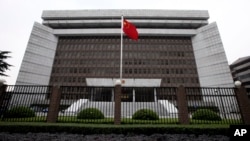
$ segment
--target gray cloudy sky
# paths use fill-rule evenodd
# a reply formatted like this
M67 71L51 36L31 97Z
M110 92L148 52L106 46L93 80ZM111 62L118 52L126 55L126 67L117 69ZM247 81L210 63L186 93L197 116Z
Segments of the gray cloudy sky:
M7 60L10 64L14 65L7 73L10 77L3 77L7 82L7 84L15 84L15 83L22 60L34 22L36 21L41 23L41 15L43 10L63 10L96 9L164 9L187 10L208 10L210 15L209 22L217 22L220 33L229 64L241 57L248 56L250 55L250 4L250 0L0 0L0 14L1 18L0 27L0 50L11 51L12 58Z

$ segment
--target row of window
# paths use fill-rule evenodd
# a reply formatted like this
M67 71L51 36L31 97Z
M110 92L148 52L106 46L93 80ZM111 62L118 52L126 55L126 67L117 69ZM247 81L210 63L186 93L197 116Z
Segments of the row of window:
M123 72L126 74L196 74L196 70L194 69L174 68L170 68L172 69L166 68L160 68L162 69L154 68L123 68ZM52 73L55 74L93 74L97 75L114 74L118 74L120 69L118 67L116 68L53 68Z
M121 63L120 62L119 58L115 59L108 59L110 60L104 59L95 59L91 60L85 59L77 60L79 59L55 59L54 64L54 66L77 66L88 66L107 67L112 67L117 66ZM161 65L161 67L170 67L167 65L179 65L177 66L184 65L190 65L195 66L195 61L194 61L190 59L175 59L167 60L161 59L156 60L148 59L124 59L123 62L124 65L138 65L143 67L144 66L157 66Z
M124 51L125 50L181 50L188 50L192 48L192 46L191 45L183 44L123 44ZM101 43L91 44L81 43L83 44L59 44L59 45L58 49L61 50L69 51L74 50L111 50L119 50L120 48L120 44Z
M238 80L249 79L250 79L250 73L246 74L238 76L237 75Z
M59 39L59 43L69 43L76 42L80 43L85 42L104 42L120 42L120 40L121 40L119 36L108 36L104 37L66 37L62 37ZM171 43L190 43L191 41L191 39L190 38L176 37L138 37L140 38L136 41L139 42L155 42L160 43L158 42ZM123 40L125 42L135 42L130 39L125 37Z
M52 76L50 81L53 83L63 83L61 84L66 83L86 83L85 77L76 77L70 76L58 77L54 76L53 78ZM181 84L190 83L194 84L195 83L199 83L199 82L198 78L193 77L189 78L185 77L186 78L181 77L183 78L177 77L172 77L170 78L164 78L162 79L163 83L172 83L176 84L174 83Z
M61 82L64 83L86 83L86 81L85 77L65 77L67 76L61 77L54 77L56 76L52 77L51 78L50 82L55 83Z
M196 74L196 70L194 69L182 69L178 68L174 69L175 68L171 69L163 69L165 68L160 69L146 68L141 68L135 69L129 68L125 68L124 71L125 74ZM112 73L111 71L110 73Z
M178 83L179 84L190 83L194 84L194 83L198 84L199 82L198 78L192 77L194 78L190 77L192 78L180 78L176 77L174 78L164 78L162 79L163 83Z
M151 51L145 52L147 51L139 52L132 51L126 52L128 51L123 51L123 53L124 57L131 58L150 58L152 59L162 57L160 58L176 57L181 58L185 57L189 57L193 56L193 54L192 52L176 51ZM71 52L61 51L56 53L56 57L65 58L86 58L110 58L119 57L120 55L120 51L95 51L97 52L89 51L80 51L82 52L77 51Z

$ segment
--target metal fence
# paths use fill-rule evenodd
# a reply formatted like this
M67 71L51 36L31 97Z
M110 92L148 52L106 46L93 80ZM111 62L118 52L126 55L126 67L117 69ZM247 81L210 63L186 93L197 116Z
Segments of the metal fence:
M18 85L14 86L15 85L8 85L6 89L2 96L2 102L0 112L0 117L1 117L3 121L28 121L45 122L48 110L49 101L47 98L51 93L51 87L47 86L30 86L25 85L23 86Z
M121 111L122 123L127 124L140 124L144 123L153 124L176 124L178 121L178 114L176 106L174 105L176 98L176 88L159 88L149 87L145 88L139 87L134 88L132 87L124 87L126 88L122 88L121 105ZM157 114L157 117L153 116Z
M250 88L248 88L246 89L248 98L250 101Z
M87 123L113 123L114 121L113 117L114 111L114 88L112 87L80 87L62 86L61 89L61 94L60 111L58 114L58 122L66 122ZM86 116L85 116L80 113L84 113L85 111ZM100 117L100 113L104 115Z
M178 99L176 95L178 88L174 87L122 87L121 102L121 124L179 124L178 114L179 114L177 103ZM57 122L84 123L95 123L114 124L115 101L114 103L115 96L114 87L90 87L68 86L60 86L60 103ZM234 88L185 88L185 93L187 101L187 106L190 122L192 124L241 124L242 120L238 104L237 102ZM1 107L1 117L2 121L26 121L45 122L47 117L47 113L49 109L50 99L52 91L52 87L48 86L8 86L2 98L3 100ZM29 110L31 115L27 114ZM19 114L23 112L23 116Z
M214 123L219 124L238 124L242 123L241 115L240 112L235 93L235 88L186 88L186 95L188 103L188 111L190 116L191 122L191 123L198 124ZM198 109L201 112L210 112L208 113L204 113L205 117L201 118L197 118L197 113ZM217 115L218 115L217 119L216 117L213 113Z

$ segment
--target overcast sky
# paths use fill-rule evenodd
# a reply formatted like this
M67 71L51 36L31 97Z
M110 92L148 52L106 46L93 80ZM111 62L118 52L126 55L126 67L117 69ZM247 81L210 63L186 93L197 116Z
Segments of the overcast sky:
M229 64L230 64L240 57L249 56L250 54L250 0L0 0L0 14L1 18L0 27L0 50L11 51L12 58L6 61L14 66L7 73L10 77L1 77L7 81L7 84L15 84L16 79L20 68L23 57L28 41L34 22L36 21L40 23L42 22L41 17L43 10L64 10L97 9L163 9L186 10L208 10L210 16L209 23L215 22L217 23L224 47Z

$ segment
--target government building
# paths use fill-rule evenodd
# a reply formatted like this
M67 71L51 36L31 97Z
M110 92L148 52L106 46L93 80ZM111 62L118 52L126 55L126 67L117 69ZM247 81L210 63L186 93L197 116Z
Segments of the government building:
M230 67L234 81L241 81L242 85L247 88L250 88L250 56L244 56L246 57L242 57L233 62L230 66Z
M137 41L131 39L123 34L123 73L124 87L177 87L181 85L188 87L234 87L233 79L231 74L218 28L216 22L208 23L209 16L208 11L204 10L45 10L42 14L42 23L35 22L28 42L27 47L21 66L17 80L15 85L48 85L71 86L98 86L113 87L115 82L120 76L121 22L121 16L136 26L139 36Z

